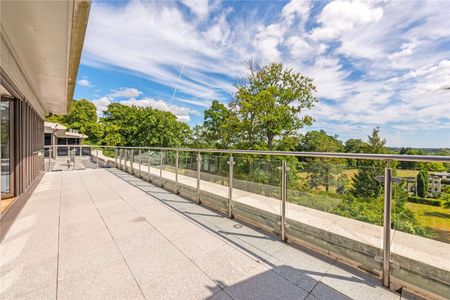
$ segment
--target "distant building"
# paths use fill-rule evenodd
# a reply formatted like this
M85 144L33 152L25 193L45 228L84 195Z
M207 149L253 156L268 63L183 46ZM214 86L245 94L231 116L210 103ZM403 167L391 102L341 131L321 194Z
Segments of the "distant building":
M61 124L49 122L45 122L44 129L44 146L61 145L78 145L82 144L82 140L89 137L88 136L80 133L76 130L71 129L67 130L67 128Z
M448 172L430 172L430 175L441 178L442 179L450 179L450 173Z

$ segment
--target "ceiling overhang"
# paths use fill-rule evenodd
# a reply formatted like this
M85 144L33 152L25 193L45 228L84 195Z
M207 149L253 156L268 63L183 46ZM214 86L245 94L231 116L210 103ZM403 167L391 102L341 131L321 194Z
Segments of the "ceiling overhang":
M27 99L39 113L44 115L49 113L62 114L67 113L73 96L89 14L91 4L90 0L44 1L1 1L1 67L2 75L10 81L9 85L16 88L15 96Z

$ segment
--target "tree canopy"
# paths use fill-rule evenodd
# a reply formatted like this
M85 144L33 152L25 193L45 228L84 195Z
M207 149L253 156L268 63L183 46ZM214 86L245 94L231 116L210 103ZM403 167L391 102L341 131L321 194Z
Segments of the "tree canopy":
M186 140L190 134L190 128L186 123L178 121L174 113L161 111L148 107L126 106L119 103L112 103L106 109L103 116L100 121L107 129L105 130L104 143L109 145L140 146L158 146L163 147L178 146L186 144Z
M261 67L250 62L248 78L236 85L237 90L234 98L230 104L230 110L234 114L238 129L235 133L239 135L239 146L248 149L275 149L274 141L298 134L299 129L312 124L313 118L305 113L319 100L312 94L316 89L311 79L303 75L276 63Z
M103 130L102 126L98 123L98 119L95 105L91 102L85 99L79 100L72 100L70 112L66 115L49 115L46 119L47 121L52 122L59 123L64 125L70 129L75 129L79 131L79 132L88 136L88 140L94 143L98 142L102 138L103 134Z
M358 167L358 171L353 180L354 181L352 193L355 197L376 198L382 194L382 184L376 180L376 177L383 174L384 162L381 162L369 160L361 160L357 162ZM379 128L374 128L371 135L369 135L366 150L365 148L366 153L383 154L387 152L385 145L387 141L381 137Z

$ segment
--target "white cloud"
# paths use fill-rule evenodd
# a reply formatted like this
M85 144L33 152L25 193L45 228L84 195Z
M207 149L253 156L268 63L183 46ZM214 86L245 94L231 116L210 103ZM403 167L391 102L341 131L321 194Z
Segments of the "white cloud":
M98 116L102 116L104 110L106 110L107 106L112 103L112 98L107 96L105 96L98 99L92 101L95 106L96 106L97 110L97 114Z
M289 3L284 6L281 13L282 17L286 19L288 23L292 23L294 18L298 15L301 19L302 23L306 22L309 16L310 9L311 5L310 1L302 0L291 0Z
M207 17L209 10L208 4L208 0L181 0L182 3L189 8L192 12L198 16L198 17L203 18Z
M142 93L141 91L135 88L131 88L125 87L127 88L122 88L114 90L112 90L112 92L110 95L111 97L116 98L118 97L123 98L128 98L137 97L141 95Z
M312 31L312 38L320 40L330 40L339 38L343 33L351 31L357 26L379 21L383 15L383 10L379 7L372 7L369 2L362 2L356 1L352 2L348 1L333 1L325 6L318 18L317 22L322 25Z
M253 59L265 62L281 61L286 65L313 78L322 101L313 111L320 125L328 121L339 122L343 127L366 129L376 125L397 127L390 134L400 134L402 129L417 130L428 127L432 130L450 122L449 105L450 91L444 88L450 85L448 65L450 59L448 20L448 11L443 1L348 1L340 0L331 2L322 7L316 2L293 0L265 15L249 6L233 9L229 3L216 10L221 5L195 1L185 2L187 9L174 2L148 2L135 0L117 7L105 2L94 2L82 62L97 68L116 67L173 89L177 83L180 70L184 65L184 72L177 88L176 103L182 102L202 108L207 107L213 99L228 100L234 90L233 85L234 79L246 76L244 62ZM137 99L143 95L136 90L122 96L137 101L152 99L148 105L163 106L172 104L149 98ZM111 98L125 91L117 90L106 96Z
M80 79L82 80L78 80L78 82L77 82L79 86L86 87L94 87L94 85L89 80L85 79Z
M115 101L121 104L130 106L149 107L163 111L172 112L177 118L180 121L188 122L190 119L190 115L196 115L200 113L195 110L185 107L167 103L165 100L158 100L151 98L145 97L141 99L137 99L135 98L143 94L142 92L135 88L127 88L112 89L110 94L94 100L92 101L96 107L98 116L102 116L103 112L109 105ZM179 101L188 103L191 101L187 100L179 99Z

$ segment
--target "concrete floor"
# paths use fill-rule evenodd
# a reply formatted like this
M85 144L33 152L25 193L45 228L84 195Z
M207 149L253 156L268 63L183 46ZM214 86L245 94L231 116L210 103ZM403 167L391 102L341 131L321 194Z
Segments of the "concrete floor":
M381 287L378 279L302 248L295 248L279 241L277 237L271 236L239 223L118 170L88 170L46 173L42 180L0 245L0 299L170 299L327 299L400 299L400 295Z

